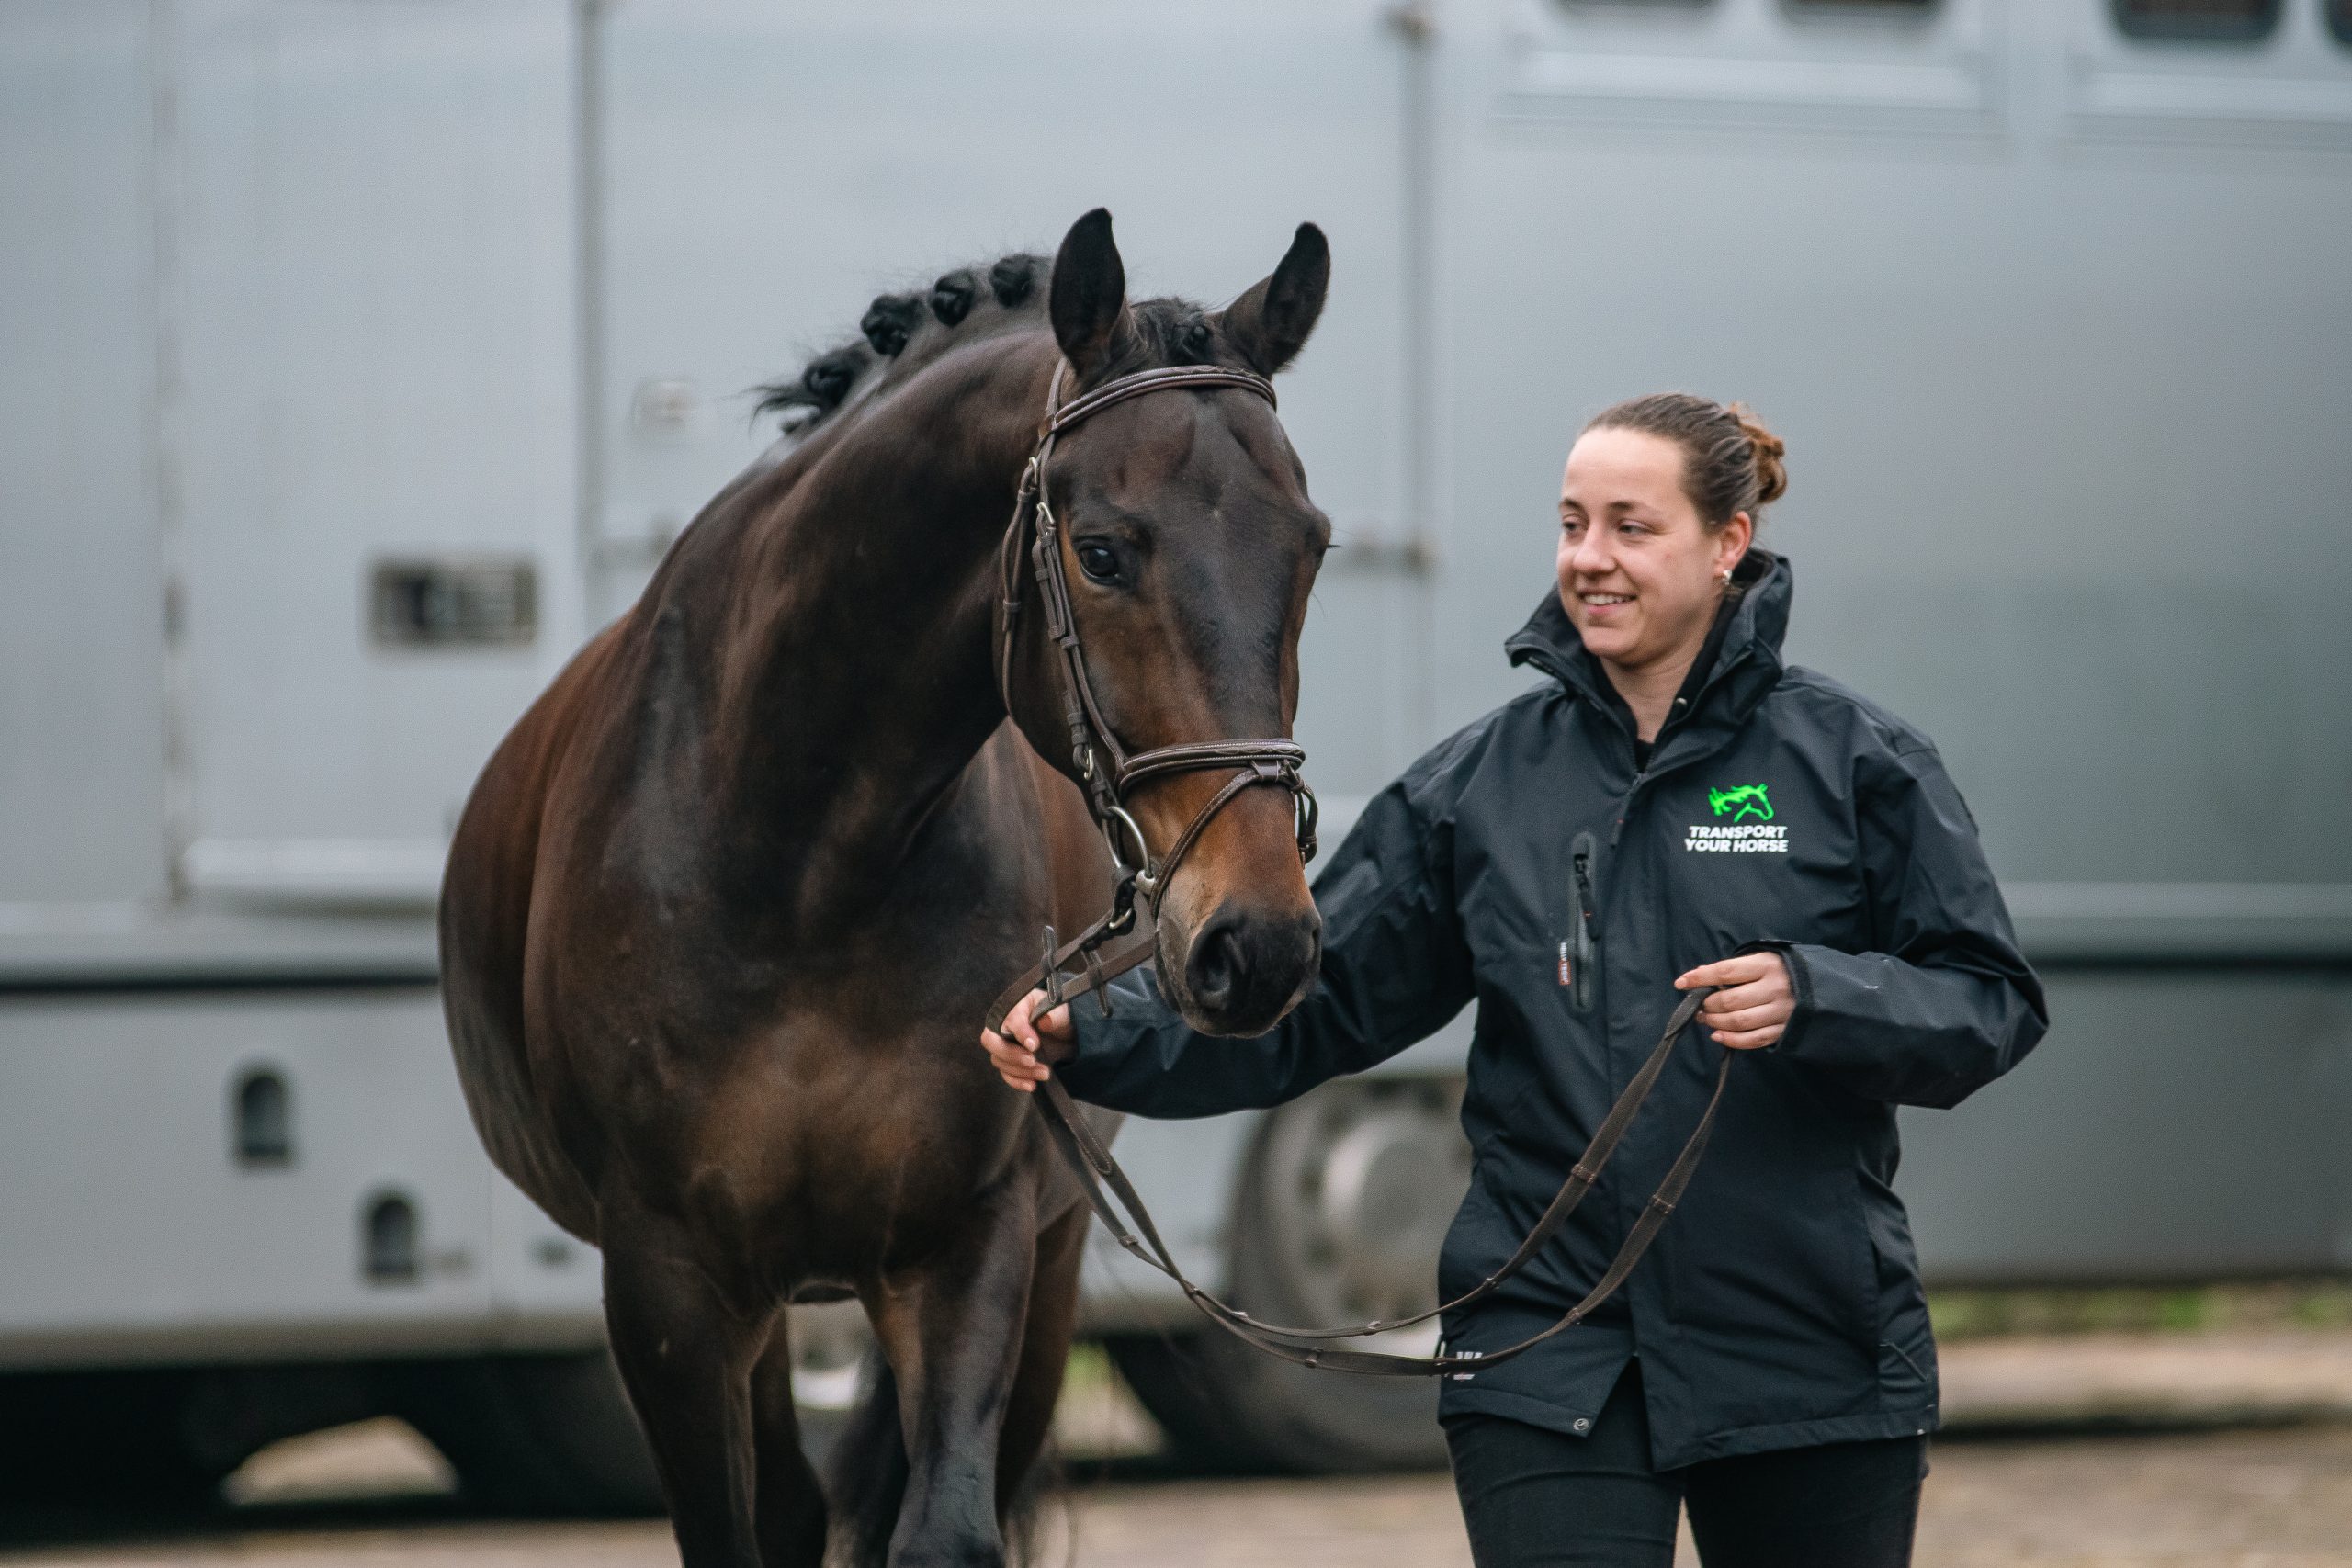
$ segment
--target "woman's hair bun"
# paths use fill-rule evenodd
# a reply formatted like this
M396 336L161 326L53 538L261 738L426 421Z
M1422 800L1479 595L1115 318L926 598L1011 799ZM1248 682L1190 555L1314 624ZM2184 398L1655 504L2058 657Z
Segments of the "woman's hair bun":
M1707 527L1721 527L1743 511L1760 523L1760 508L1779 499L1788 490L1784 444L1741 404L1725 405L1687 393L1660 393L1629 400L1607 409L1586 426L1587 430L1621 428L1656 435L1679 445L1684 456L1684 488Z
M1788 479L1784 460L1786 449L1784 441L1764 425L1743 404L1734 403L1727 409L1751 445L1757 482L1757 506L1772 503L1787 491Z

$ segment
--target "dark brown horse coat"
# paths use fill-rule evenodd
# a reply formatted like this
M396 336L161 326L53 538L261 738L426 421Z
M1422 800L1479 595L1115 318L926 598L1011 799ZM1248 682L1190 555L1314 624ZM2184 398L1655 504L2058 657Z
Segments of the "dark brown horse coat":
M456 834L441 909L446 1009L472 1114L495 1163L566 1228L603 1247L611 1345L654 1450L686 1564L814 1564L825 1551L829 1499L797 1441L783 1303L853 1292L865 1303L888 1365L843 1449L829 1507L842 1556L909 1563L1002 1562L1001 1513L1045 1438L1071 1331L1085 1220L1020 1099L999 1084L971 1039L990 997L1035 956L1046 922L1069 932L1102 912L1111 866L1064 761L1037 616L1021 621L1011 723L991 670L996 548L1058 363L1073 393L1148 365L1218 362L1271 374L1295 356L1321 309L1329 253L1307 226L1275 273L1219 313L1165 299L1129 307L1106 213L1073 227L1041 291L1036 257L943 278L929 301L877 300L863 347L827 355L777 401L816 411L798 439L734 481L681 537L639 604L583 649L491 759ZM1124 402L1065 438L1053 480L1072 594L1105 715L1129 746L1290 733L1305 599L1329 533L1271 408L1246 392L1186 389ZM1213 821L1165 895L1158 958L1165 991L1204 1030L1251 1034L1270 1026L1311 981L1318 937L1283 791L1248 790ZM1130 805L1160 852L1224 780L1215 772L1153 780Z

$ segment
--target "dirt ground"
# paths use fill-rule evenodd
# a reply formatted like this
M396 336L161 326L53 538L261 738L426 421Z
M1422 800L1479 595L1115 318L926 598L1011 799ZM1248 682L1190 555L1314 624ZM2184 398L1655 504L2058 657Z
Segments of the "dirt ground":
M1938 1441L1925 1495L1917 1562L1923 1568L2171 1568L2223 1563L2249 1568L2352 1568L2352 1337L2339 1333L2197 1337L2109 1336L1951 1346L1944 1359L1953 1431ZM468 1515L437 1457L396 1423L380 1422L288 1444L231 1489L243 1502L198 1522L94 1517L0 1523L0 1568L669 1568L676 1555L660 1521L525 1523ZM1066 1442L1123 1456L1073 1465L1078 1483L1050 1511L1046 1562L1080 1568L1443 1568L1470 1562L1449 1483L1442 1474L1335 1481L1228 1481L1178 1477L1135 1452L1150 1436L1114 1397L1069 1412Z
M1948 1439L1937 1448L1926 1495L1917 1562L1920 1568L2180 1568L2192 1564L2275 1568L2352 1568L2352 1427L2310 1426L2286 1428L2063 1438ZM1046 1562L1111 1568L1442 1568L1470 1562L1450 1485L1442 1475L1341 1481L1221 1482L1131 1479L1081 1487L1069 1495ZM387 1504L355 1510L259 1509L223 1523L153 1533L138 1529L0 1552L11 1568L668 1568L677 1561L665 1526L657 1521L542 1524L462 1518L446 1508Z

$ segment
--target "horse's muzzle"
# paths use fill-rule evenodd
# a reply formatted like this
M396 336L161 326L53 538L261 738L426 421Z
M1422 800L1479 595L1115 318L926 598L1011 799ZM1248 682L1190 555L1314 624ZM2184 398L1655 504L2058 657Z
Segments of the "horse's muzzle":
M1250 910L1227 900L1194 931L1184 959L1184 987L1193 1025L1214 1034L1250 1037L1269 1031L1311 986L1319 967L1321 921L1311 905L1297 914Z

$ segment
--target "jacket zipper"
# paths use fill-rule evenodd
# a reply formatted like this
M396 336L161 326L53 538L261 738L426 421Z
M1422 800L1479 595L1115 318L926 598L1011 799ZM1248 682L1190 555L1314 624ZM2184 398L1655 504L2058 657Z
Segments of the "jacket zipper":
M1596 901L1593 889L1592 866L1596 846L1591 833L1580 831L1572 841L1572 902L1570 939L1561 944L1562 982L1569 987L1571 1005L1578 1010L1589 1010L1592 1005L1594 983L1593 967L1594 949L1598 940Z
M1647 778L1650 768L1637 762L1633 777L1620 803L1610 831L1609 842L1612 850L1619 845L1635 798ZM1681 699L1678 698L1678 712L1668 718L1653 742L1650 756L1654 761L1675 718L1679 716L1679 709ZM1627 737L1635 755L1638 755L1638 741L1633 731L1627 730Z
M1646 778L1646 772L1636 774L1621 802L1610 835L1610 845L1613 848L1618 845L1629 817L1634 797Z

